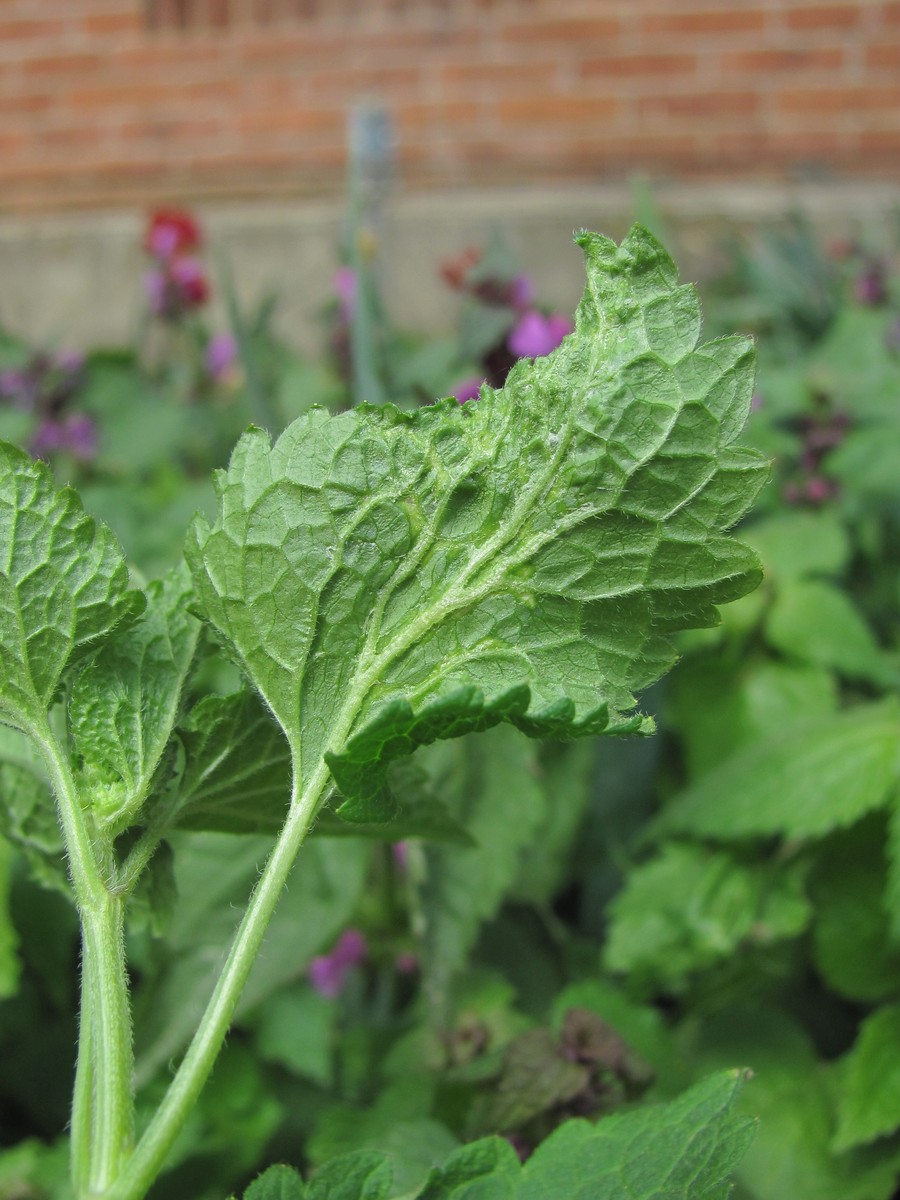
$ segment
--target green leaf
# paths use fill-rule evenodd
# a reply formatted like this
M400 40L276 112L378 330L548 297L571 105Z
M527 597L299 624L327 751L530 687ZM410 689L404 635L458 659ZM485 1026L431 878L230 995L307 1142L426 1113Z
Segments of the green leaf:
M745 540L757 551L764 566L767 580L771 579L779 586L784 581L797 579L810 575L835 575L841 572L849 560L851 548L845 528L837 518L828 512L781 513L751 525L743 533Z
M686 658L672 677L667 693L666 725L677 729L683 744L689 777L697 776L725 761L740 748L818 717L827 717L837 711L837 684L830 672L818 667L742 657L736 662L719 655L703 654Z
M147 604L143 617L123 634L112 637L78 676L72 688L70 723L75 752L82 758L78 781L86 801L92 805L98 826L118 832L133 822L152 788L177 717L183 685L194 655L201 625L187 611L193 594L187 569L182 563L161 582L150 584L146 590Z
M47 467L9 444L0 443L0 647L0 719L27 728L43 722L67 668L94 648L125 618L137 614L143 606L142 594L127 591L127 569L119 547L108 528L97 524L83 512L79 498L71 489L57 490Z
M334 418L314 410L291 425L272 447L261 429L247 432L217 481L218 515L212 527L198 518L185 546L203 611L229 644L283 729L308 780L325 758L344 797L342 815L365 822L390 818L387 764L423 743L511 721L531 735L546 736L641 728L632 693L657 678L673 662L669 633L716 621L715 605L745 594L760 578L754 554L721 534L745 512L768 473L760 455L732 446L745 420L752 388L752 349L743 339L727 339L696 349L701 321L695 290L678 286L673 263L651 236L637 227L620 247L597 235L581 234L589 281L572 334L554 354L515 366L503 388L463 407L450 400L412 412L362 406Z
M621 1200L626 1196L631 1200L726 1200L731 1190L728 1180L753 1137L755 1122L735 1112L735 1100L744 1077L738 1070L715 1075L666 1105L654 1105L607 1118L594 1125L584 1121L568 1121L547 1138L524 1165L515 1200Z
M804 892L803 871L764 863L745 866L731 853L689 844L671 843L650 861L630 871L623 891L613 900L605 958L607 968L672 991L683 989L691 972L702 970L730 958L745 944L765 945L802 934L813 912Z
M0 833L21 851L34 878L43 885L72 897L66 869L62 837L53 797L44 765L35 746L25 735L7 726L0 726Z
M752 1114L759 1122L758 1133L736 1172L742 1195L758 1200L888 1200L894 1195L900 1156L896 1146L862 1148L837 1155L831 1150L836 1110L828 1071L819 1060L807 1033L781 1014L757 1007L727 1010L711 1020L704 1020L701 1035L703 1042L700 1070L737 1060L752 1062L754 1074L737 1106L738 1114Z
M466 847L430 845L426 849L427 872L423 881L420 902L424 921L423 970L429 991L435 1003L444 996L450 979L462 966L483 922L494 916L518 873L521 851L533 840L545 811L545 799L535 776L534 745L515 730L499 728L479 738L471 737L430 748L422 757L422 765L431 772L433 788L443 796L456 820L470 832L476 844Z
M723 840L780 835L810 839L848 825L885 803L896 780L900 711L895 700L866 705L837 716L827 718L746 747L677 796L660 818L659 827L667 831L683 831Z
M179 732L185 753L185 766L177 786L177 807L173 810L172 821L187 829L240 833L277 832L284 822L291 784L290 751L282 731L250 689L228 695L206 697L194 707ZM393 822L348 824L327 808L319 813L313 832L316 836L362 836L391 841L412 837L471 845L472 838L430 789L426 773L412 762L400 761L394 764L390 777L392 790L397 800L397 812Z
M390 1162L383 1154L365 1151L350 1155L346 1155L320 1168L308 1183L304 1200L386 1200L391 1190L392 1174Z
M824 667L831 667L851 678L871 679L881 683L889 683L898 676L881 652L873 634L848 597L836 587L823 581L808 580L789 583L779 591L765 622L765 633L768 643L788 657Z
M880 812L834 835L821 846L810 881L810 894L815 906L812 945L815 967L832 990L851 1000L873 1002L897 995L900 991L900 950L890 939L890 917L886 892L885 822Z
M9 895L12 879L14 851L9 843L0 836L0 1000L12 995L16 992L19 976L19 962L17 954L18 938L9 908Z
M834 1140L834 1148L836 1152L872 1142L878 1138L894 1132L900 1127L900 1003L883 1007L863 1021L856 1042L842 1061L838 1102L838 1125Z
M307 1193L300 1175L293 1169L285 1165L275 1165L266 1170L244 1193L244 1200L307 1200Z
M513 1200L521 1173L519 1160L510 1143L504 1139L491 1137L462 1146L451 1154L444 1164L432 1172L418 1200Z
M334 1046L336 1009L331 1000L308 987L293 984L272 994L254 1012L251 1019L256 1031L256 1047L261 1057L268 1061L280 1064L299 1077L309 1079L325 1087L332 1086L334 1071Z

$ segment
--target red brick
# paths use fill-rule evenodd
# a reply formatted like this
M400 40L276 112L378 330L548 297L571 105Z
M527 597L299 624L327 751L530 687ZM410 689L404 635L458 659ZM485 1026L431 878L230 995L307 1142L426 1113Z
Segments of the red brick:
M597 57L587 59L580 64L580 73L583 78L590 80L614 77L619 78L651 78L661 75L673 76L694 74L696 70L697 60L694 55L680 54L627 54L629 55Z
M642 32L653 34L687 34L693 36L706 34L751 32L764 30L766 23L766 14L763 10L739 7L729 9L711 10L693 10L651 14L640 19L639 27Z
M797 6L790 9L786 14L788 28L807 31L823 29L845 30L857 27L861 23L864 4L860 2L853 4L821 5L810 7Z
M501 100L493 107L502 121L510 123L547 124L570 123L574 125L590 123L597 120L607 120L615 114L617 107L615 98L608 96L590 98L580 95L535 95L531 97Z
M536 43L563 42L578 46L593 42L605 43L617 37L621 29L620 22L615 16L602 17L538 18L529 23L508 25L501 30L502 40L515 43Z
M676 117L713 118L720 116L745 116L755 114L760 108L760 97L757 92L749 91L734 92L709 91L690 93L670 93L654 96L642 95L637 108L641 114L650 116L657 115Z
M893 86L814 88L781 91L776 97L778 110L791 114L829 114L879 110L897 110L900 106L900 84Z
M763 75L787 72L794 74L807 71L833 71L841 68L844 58L842 49L836 46L828 47L808 47L785 49L760 49L726 53L721 57L723 75L727 78L736 72ZM767 87L767 82L764 78L761 83Z
M866 49L866 66L872 68L884 68L900 70L900 43L884 43L870 46Z

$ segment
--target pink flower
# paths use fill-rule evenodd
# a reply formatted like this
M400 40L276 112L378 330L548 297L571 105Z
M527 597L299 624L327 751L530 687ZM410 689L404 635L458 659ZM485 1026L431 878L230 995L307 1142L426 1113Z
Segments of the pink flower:
M342 934L331 953L314 958L309 965L308 974L313 988L322 995L329 998L337 997L344 988L351 969L365 960L367 953L367 945L364 935L357 929L348 929Z
M402 951L397 953L394 959L394 964L395 968L399 974L410 975L418 971L419 967L419 961L418 957L415 953L408 951Z
M46 418L41 422L32 439L29 448L34 457L44 457L53 453L67 451L77 459L84 461L91 459L96 452L96 430L93 420L85 414L73 413L63 420L52 418Z
M481 376L467 378L454 387L451 393L458 401L461 404L478 398L482 384L486 381Z
M523 314L509 335L507 343L509 350L518 357L535 358L549 353L558 347L566 335L572 331L571 322L560 314L545 316L532 308Z
M209 286L202 265L197 259L185 257L172 262L170 276L178 292L178 297L183 307L188 309L201 306L209 297Z
M511 305L519 310L527 310L534 302L535 291L533 282L527 274L519 274L511 281L509 297Z

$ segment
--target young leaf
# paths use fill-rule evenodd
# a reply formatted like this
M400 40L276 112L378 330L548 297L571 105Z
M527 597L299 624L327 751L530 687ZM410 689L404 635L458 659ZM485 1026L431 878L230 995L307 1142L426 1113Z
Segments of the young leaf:
M731 1190L728 1180L754 1135L755 1121L737 1114L733 1107L743 1079L742 1072L728 1071L711 1077L668 1104L650 1106L604 1119L594 1126L584 1121L567 1121L542 1143L524 1166L522 1181L514 1200L552 1200L563 1196L570 1200L619 1200L624 1196L640 1200L725 1200Z
M385 820L391 813L387 764L421 744L510 720L531 735L548 736L640 728L632 692L656 679L673 661L670 632L716 621L714 605L746 593L760 578L754 554L721 534L744 513L767 475L760 455L732 446L749 411L753 351L745 339L726 339L697 349L701 311L693 288L678 286L673 263L649 233L636 227L621 247L598 235L580 234L589 280L572 335L552 356L518 363L503 388L463 407L450 400L413 412L362 406L335 418L316 410L295 421L272 447L261 429L245 433L219 480L216 523L195 520L186 547L202 610L225 638L286 733L305 780L326 760L346 801L340 812L353 820Z
M66 871L62 835L46 770L37 750L25 735L7 726L0 726L0 833L21 851L34 878L43 885L64 892L70 899L72 894Z
M279 1164L268 1168L244 1193L244 1200L305 1200L306 1196L305 1186L299 1174L289 1166Z
M513 1200L521 1174L520 1162L512 1146L507 1140L497 1137L490 1137L465 1145L454 1151L442 1166L434 1170L417 1200Z
M98 825L118 832L132 821L149 793L167 745L180 704L182 687L195 652L200 625L186 610L192 594L189 574L182 563L161 582L149 584L145 614L125 635L111 638L78 676L72 688L70 723L75 751L81 758L80 785L87 801L92 804Z
M26 729L43 722L66 669L85 653L97 647L116 625L143 607L142 594L127 591L127 569L119 546L108 527L97 524L83 512L79 498L70 488L56 489L47 466L8 444L0 442L0 647L0 719Z
M858 1145L870 1143L883 1136L892 1133L900 1127L900 1005L894 1004L880 1008L862 1023L857 1040L842 1062L838 1098L838 1124L833 1146L837 1153Z
M663 815L660 824L666 831L683 831L723 840L782 835L789 837L815 837L849 825L886 802L897 775L897 753L900 736L900 710L894 699L883 703L863 705L851 711L816 721L775 738L753 743L707 774L677 797Z

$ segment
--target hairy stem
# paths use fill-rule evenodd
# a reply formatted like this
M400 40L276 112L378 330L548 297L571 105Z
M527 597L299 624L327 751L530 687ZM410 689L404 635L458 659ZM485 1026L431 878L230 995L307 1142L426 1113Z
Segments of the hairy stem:
M142 1200L162 1168L166 1157L187 1116L194 1106L218 1055L234 1015L239 998L295 859L329 782L328 768L322 763L301 793L299 782L299 766L295 757L294 783L288 817L257 884L237 932L223 970L192 1041L163 1100L116 1183L104 1195L104 1200Z
M44 758L57 800L82 931L82 1015L77 1064L72 1117L73 1141L72 1174L77 1196L101 1196L119 1173L133 1141L132 1053L130 1006L124 951L123 900L115 895L103 874L90 835L90 829L66 755L49 725L29 730Z

